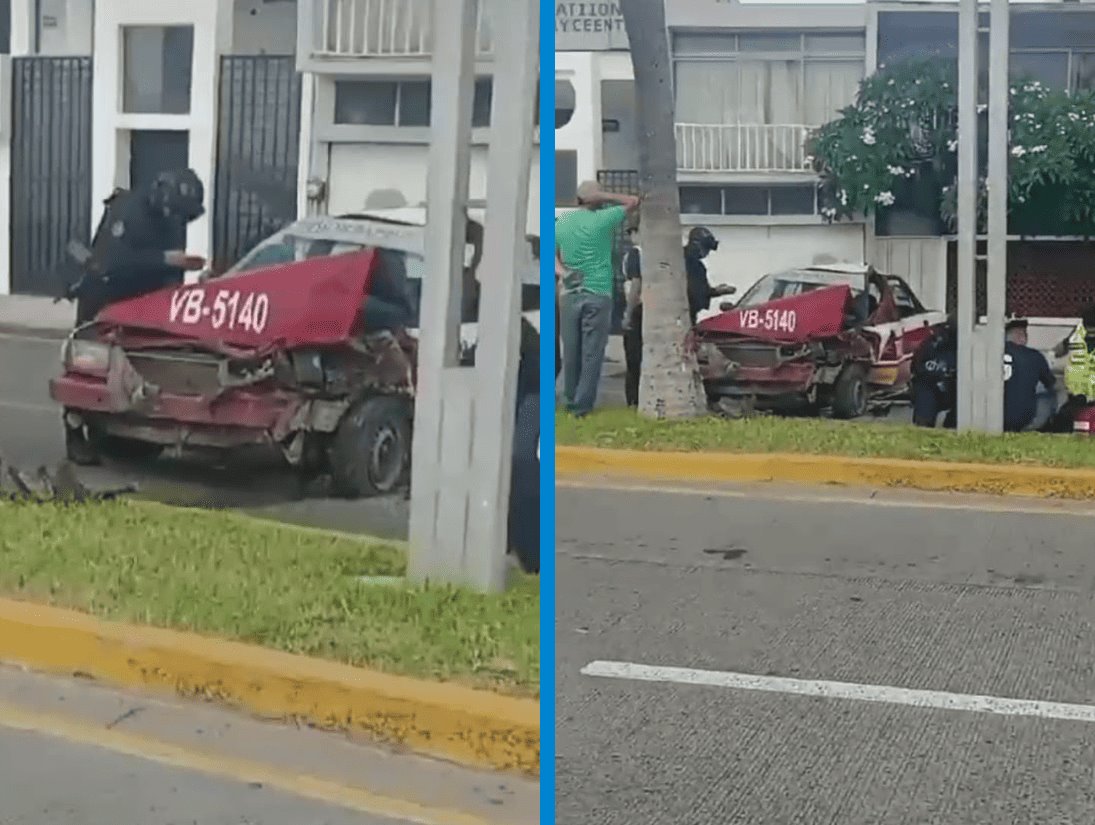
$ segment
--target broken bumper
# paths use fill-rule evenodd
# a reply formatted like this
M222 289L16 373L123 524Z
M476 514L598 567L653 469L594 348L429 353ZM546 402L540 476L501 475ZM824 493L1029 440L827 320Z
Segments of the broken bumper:
M50 382L50 396L71 415L80 416L106 434L166 445L215 447L224 448L254 444L278 444L301 430L333 431L346 407L345 401L315 401L284 391L234 389L216 397L194 396L157 392L144 395L140 392L119 392L109 380L76 374L67 374Z

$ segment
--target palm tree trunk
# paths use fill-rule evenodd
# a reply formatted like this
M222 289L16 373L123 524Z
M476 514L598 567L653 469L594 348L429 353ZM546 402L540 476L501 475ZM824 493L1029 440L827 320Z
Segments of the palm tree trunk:
M705 396L695 356L685 350L684 341L690 328L680 222L673 93L663 0L622 0L621 9L629 42L635 82L640 160L642 271L643 332L643 356L638 409L643 416L661 419L684 419L706 414Z

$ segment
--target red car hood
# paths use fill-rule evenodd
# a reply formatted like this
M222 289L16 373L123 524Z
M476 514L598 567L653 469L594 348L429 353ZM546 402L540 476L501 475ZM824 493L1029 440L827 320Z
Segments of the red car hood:
M845 284L816 289L808 293L775 300L756 306L731 310L703 320L697 324L697 331L737 335L754 339L783 343L797 343L838 336L843 329L851 300L851 288Z
M337 345L352 337L360 324L361 308L371 279L374 257L372 249L351 254L319 258L255 270L196 285L165 289L108 306L97 317L98 324L175 339L207 343L215 348L227 346L249 349L288 348Z

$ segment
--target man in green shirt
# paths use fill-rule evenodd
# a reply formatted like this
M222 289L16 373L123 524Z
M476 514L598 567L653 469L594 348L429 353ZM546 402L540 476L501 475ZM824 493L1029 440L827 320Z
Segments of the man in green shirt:
M639 197L604 192L596 182L588 181L579 185L577 193L578 209L558 218L556 222L556 272L560 294L558 322L563 352L564 398L567 410L579 417L590 413L596 403L604 356L612 320L614 273L612 259L615 233L630 212L639 206Z

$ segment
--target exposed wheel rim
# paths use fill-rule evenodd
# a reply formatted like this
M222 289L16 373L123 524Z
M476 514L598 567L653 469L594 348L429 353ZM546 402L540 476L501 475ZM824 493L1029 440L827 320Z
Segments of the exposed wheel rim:
M369 450L367 470L371 484L379 491L388 492L396 487L402 475L404 462L402 437L397 428L391 425L387 425L378 429Z

